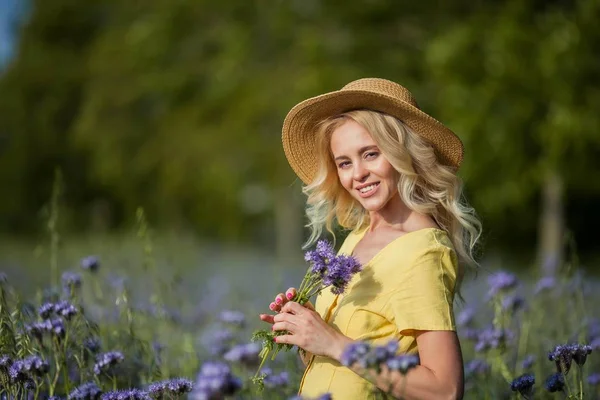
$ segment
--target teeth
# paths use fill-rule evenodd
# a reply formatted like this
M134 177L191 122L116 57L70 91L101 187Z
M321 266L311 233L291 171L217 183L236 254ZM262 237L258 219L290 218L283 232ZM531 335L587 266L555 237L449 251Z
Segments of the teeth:
M365 193L373 189L374 187L375 189L376 184L371 184L373 185L370 185L366 187L362 188L359 190L361 193Z

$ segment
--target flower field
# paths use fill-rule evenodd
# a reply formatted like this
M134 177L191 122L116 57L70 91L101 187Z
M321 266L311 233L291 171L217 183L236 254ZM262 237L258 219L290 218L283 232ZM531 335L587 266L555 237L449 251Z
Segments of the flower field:
M14 246L0 245L0 312L0 384L2 398L77 399L294 399L303 369L295 351L279 353L275 361L267 360L261 371L264 375L261 386L251 382L260 362L261 343L250 342L254 330L264 328L257 314L266 311L273 296L291 286L298 286L307 267L302 261L283 267L274 260L243 249L238 250L201 246L187 239L150 239L142 226L137 238L97 240L81 238L63 243L16 251ZM464 304L457 304L456 319L465 361L466 399L600 399L600 305L599 282L581 272L572 260L563 267L559 276L536 277L516 275L504 269L484 267L475 279L467 279L463 288ZM398 370L408 370L418 359L401 359L395 356L392 345L378 352L364 344L349 350L346 359L372 369L383 362ZM372 397L384 398L380 392Z

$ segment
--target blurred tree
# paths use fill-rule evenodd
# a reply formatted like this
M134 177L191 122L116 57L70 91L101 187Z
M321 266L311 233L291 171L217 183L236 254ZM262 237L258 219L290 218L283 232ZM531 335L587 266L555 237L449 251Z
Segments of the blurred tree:
M462 174L468 182L474 202L494 231L490 235L516 245L526 237L531 238L537 225L540 261L549 260L548 267L553 268L562 257L564 229L565 192L585 191L587 195L600 195L600 185L596 179L589 179L599 172L600 164L595 156L600 148L600 138L597 134L600 118L596 110L600 103L600 65L596 55L600 50L600 33L595 26L600 10L600 1L580 1L573 2L534 2L512 1L492 7L456 24L427 47L428 63L433 85L439 87L440 115L461 133L467 149L466 159Z

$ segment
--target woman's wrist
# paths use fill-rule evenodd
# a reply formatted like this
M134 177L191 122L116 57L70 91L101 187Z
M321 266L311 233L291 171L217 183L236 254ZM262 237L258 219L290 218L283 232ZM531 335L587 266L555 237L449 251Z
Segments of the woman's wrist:
M352 339L342 334L339 334L334 343L331 347L331 353L327 356L339 362L340 362L343 353L345 349L349 344L353 342Z

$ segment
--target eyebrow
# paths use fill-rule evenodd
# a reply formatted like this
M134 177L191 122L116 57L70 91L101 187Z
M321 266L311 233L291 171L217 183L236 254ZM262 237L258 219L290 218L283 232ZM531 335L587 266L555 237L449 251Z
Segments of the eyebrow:
M375 149L379 148L376 146L378 145L368 145L370 146L365 146L359 149L358 153L361 154L368 150ZM335 157L334 161L335 160L345 159L349 157L343 155L341 156Z

